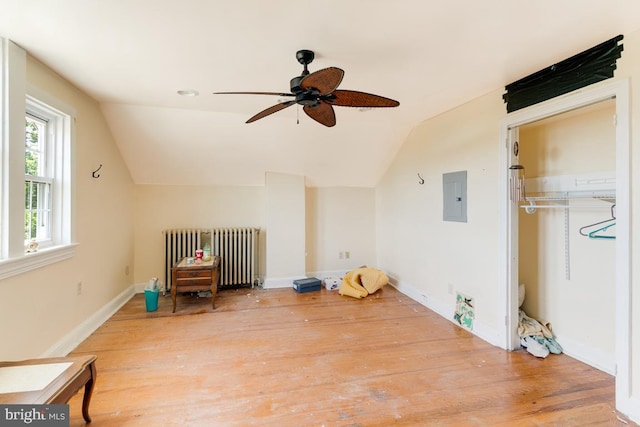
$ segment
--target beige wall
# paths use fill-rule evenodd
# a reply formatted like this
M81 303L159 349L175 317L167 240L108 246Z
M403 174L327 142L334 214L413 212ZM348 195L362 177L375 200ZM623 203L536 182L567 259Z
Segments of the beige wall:
M415 296L448 317L452 318L456 290L476 299L476 327L496 331L505 321L499 318L498 262L499 196L498 176L499 146L499 121L505 110L501 97L501 91L495 91L460 107L422 123L413 130L377 188L377 257L379 266L397 280L400 289ZM442 181L443 173L467 170L468 222L443 222ZM425 179L424 184L419 185L418 172Z
M260 240L260 274L263 278L266 273L266 239L269 231L266 227L265 218L267 208L265 198L265 187L137 185L135 207L135 283L142 284L152 277L163 277L162 229L173 228L224 227L254 226L262 229ZM305 273L323 275L345 271L361 265L375 266L375 190L371 188L331 187L325 188L305 187L305 222L306 260ZM350 252L350 259L339 259L338 252ZM282 213L282 205L273 208Z
M306 230L307 246L306 269L308 273L320 275L325 274L337 274L364 265L376 267L375 246L375 188L335 187L307 188L306 195ZM344 254L349 251L350 258L339 258L340 251Z
M0 359L6 360L38 357L50 351L73 330L130 286L133 278L133 184L97 103L33 58L27 57L27 82L35 87L76 110L75 176L76 180L76 240L79 244L74 258L0 281L0 327L3 344L0 348ZM93 179L90 173L103 163L100 179ZM77 285L82 281L82 294L77 296Z
M271 287L287 286L292 284L292 280L305 277L305 183L304 176L268 172L265 177L266 187L266 197L265 201L266 215L266 272L265 287Z
M75 258L0 282L0 320L4 345L0 347L0 359L13 359L39 356L132 284L158 275L157 256L148 244L158 238L162 228L192 223L197 226L212 218L230 225L266 224L264 188L183 188L144 186L134 187L97 104L47 68L29 58L27 72L30 83L77 110L76 152L77 240L80 244ZM476 330L491 342L492 331L499 330L505 322L500 316L499 264L499 159L500 155L499 122L506 115L500 88L448 112L419 124L408 137L375 190L375 212L363 211L361 232L366 233L369 221L376 221L372 246L376 244L376 265L390 274L399 287L450 316L456 290L476 298ZM316 227L315 236L306 246L315 258L306 260L306 267L321 270L343 267L334 260L337 244L357 257L366 243L340 242L338 238L358 217L351 211L347 219L325 209L354 196L350 189L313 189L306 192L314 212L306 214L308 237L310 227ZM442 174L460 170L468 171L468 223L442 222ZM633 83L640 75L640 32L625 36L623 57L618 63L617 78L632 75L632 111L640 111L640 85ZM634 232L631 243L632 265L632 325L640 325L640 233ZM635 397L640 395L640 327L632 327L632 386ZM632 186L632 231L640 227L640 186ZM631 149L632 182L637 182L640 168L640 150ZM370 196L367 190L354 190L356 198L370 206ZM640 147L640 132L632 132L632 147ZM640 115L632 114L632 129L640 129ZM100 179L91 179L91 172L103 163ZM334 246L321 241L328 235L337 240ZM76 296L76 286L81 281L85 292ZM417 172L425 178L424 185L418 184Z
M526 296L523 308L526 313L534 318L550 322L557 337L565 352L612 373L615 365L615 240L593 240L579 234L579 228L610 218L610 202L574 199L570 202L574 207L569 210L569 246L565 249L565 209L539 209L531 215L520 209L519 227L519 282L526 284ZM615 172L616 147L614 121L615 101L607 101L522 127L519 132L520 164L525 165L527 177L537 177L605 172ZM569 265L565 264L565 255L569 255ZM587 208L579 206L601 206L601 208ZM568 267L570 276L567 280L565 271Z
M615 171L616 165L616 152L614 118L615 110L615 100L608 100L599 103L520 127L520 162L525 165L527 178L562 175L567 174L579 174L603 171Z
M500 156L499 123L507 114L501 98L503 90L499 89L418 125L409 136L377 188L377 253L379 266L393 276L400 289L425 300L429 306L448 310L453 307L450 286L476 298L476 331L490 340L491 332L503 328L504 320L498 317L504 303L500 296L498 271L502 254L498 253L499 207L499 173L497 169ZM631 252L632 277L631 324L632 377L631 382L634 399L640 399L640 281L640 233L636 231L640 226L640 186L632 185ZM468 170L469 223L450 223L442 221L442 172ZM640 111L640 85L634 83L640 76L640 31L625 36L623 57L618 62L616 78L632 77L631 112ZM640 146L640 127L640 115L633 113L631 117L631 183L639 182L640 151L632 148ZM425 185L417 185L417 172L425 176Z
M260 236L260 274L264 275L265 257L264 244L265 214L264 187L188 186L136 185L135 219L135 262L136 266L135 283L145 283L152 277L158 277L164 282L162 230L171 228L256 227L263 229Z

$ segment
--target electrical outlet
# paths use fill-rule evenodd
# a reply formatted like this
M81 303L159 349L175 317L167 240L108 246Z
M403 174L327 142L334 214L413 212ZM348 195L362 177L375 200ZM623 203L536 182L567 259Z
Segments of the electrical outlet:
M78 296L82 294L82 282L78 282L77 285L77 294Z
M344 259L344 252L340 251L338 255L339 260L340 259Z
M350 259L350 253L351 252L347 251L345 253L345 259Z

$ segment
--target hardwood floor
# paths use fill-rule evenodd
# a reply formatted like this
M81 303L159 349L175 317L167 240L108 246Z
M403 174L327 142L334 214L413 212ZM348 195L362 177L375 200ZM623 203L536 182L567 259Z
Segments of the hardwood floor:
M220 291L213 311L208 298L179 297L176 313L171 315L171 297L160 297L158 312L146 313L143 294L136 295L71 354L97 354L97 380L90 409L94 426L351 426L635 426L614 411L614 378L562 354L539 360L524 351L509 352L493 347L388 286L361 301L324 290L300 295L289 289ZM83 425L80 393L70 401L71 426Z

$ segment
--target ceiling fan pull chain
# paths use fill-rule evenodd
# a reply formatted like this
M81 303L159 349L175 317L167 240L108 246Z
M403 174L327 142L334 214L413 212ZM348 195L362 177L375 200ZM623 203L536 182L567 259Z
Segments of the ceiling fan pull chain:
M300 108L298 104L296 109L297 113L297 123L299 126L299 110Z

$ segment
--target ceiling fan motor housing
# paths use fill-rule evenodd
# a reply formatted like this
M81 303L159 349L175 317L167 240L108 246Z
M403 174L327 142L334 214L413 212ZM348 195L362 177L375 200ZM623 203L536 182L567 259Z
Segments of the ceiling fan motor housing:
M290 88L292 93L298 95L296 94L300 93L304 91L300 85L301 82L305 76L297 76L290 80Z
M295 96L295 100L298 104L307 106L316 107L320 102L318 98L320 93L317 89L311 88L303 89L300 84L305 76L298 76L291 79L290 84L291 91Z
M307 106L314 107L318 106L320 104L319 97L320 92L313 88L308 90L307 90L300 93L296 94L296 103Z

